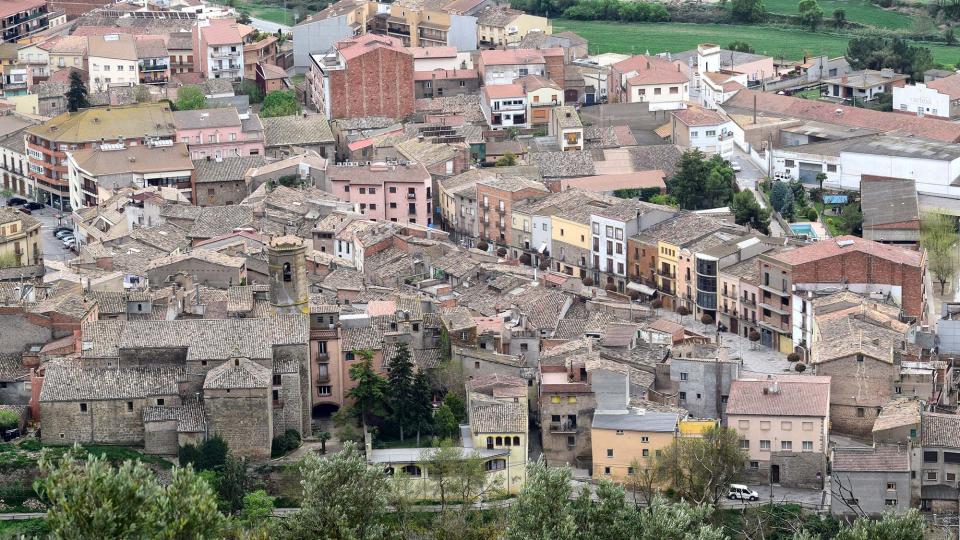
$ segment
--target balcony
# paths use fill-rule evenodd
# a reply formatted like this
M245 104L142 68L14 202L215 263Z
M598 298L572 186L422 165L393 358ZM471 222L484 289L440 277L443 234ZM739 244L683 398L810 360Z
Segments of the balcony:
M550 432L559 434L570 433L577 433L577 427L575 423L567 421L568 422L551 422L549 428Z
M738 298L735 291L732 291L728 289L722 289L720 292L721 296L735 300L739 299Z
M742 297L738 299L742 305L747 306L753 307L757 305L756 304L755 300L750 299L746 297Z
M789 304L785 306L780 304L769 304L764 302L760 302L760 307L775 312L779 314L788 315L791 313L791 308Z
M416 198L416 193L409 193L408 191L407 195L407 199L410 200L415 200Z
M772 286L761 284L760 289L770 292L779 296L787 296L791 294L790 289L772 287Z
M320 382L329 382L330 378L329 371L328 371L324 373L318 373L317 377L317 381Z
M661 268L661 269L657 270L657 275L663 278L672 279L676 279L676 273Z
M139 68L141 72L160 72L165 71L170 67L165 64L140 64Z
M210 54L212 58L220 58L235 57L239 57L241 53L241 50L233 51L228 50L224 51L220 51L212 51Z
M238 64L229 64L225 66L218 66L216 65L212 67L212 71L216 72L237 71L242 70L242 66Z

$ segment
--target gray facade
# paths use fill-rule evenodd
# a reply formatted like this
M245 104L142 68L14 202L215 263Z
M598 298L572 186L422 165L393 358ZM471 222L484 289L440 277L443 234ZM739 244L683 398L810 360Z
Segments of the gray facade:
M873 447L838 447L833 450L832 457L833 467L831 509L832 515L856 517L860 514L875 516L891 512L897 513L905 511L911 507L913 476L911 465L910 453L906 445L886 445Z
M294 59L294 67L297 73L304 73L309 67L311 62L310 55L330 51L337 42L354 36L354 29L348 24L348 12L325 19L302 23L293 27Z
M477 17L468 15L464 15L450 14L450 27L448 31L447 38L448 45L455 47L459 52L474 51L478 50L477 29Z
M942 304L942 312L936 323L936 330L939 352L943 354L956 354L960 353L960 303L954 303L946 302Z
M706 344L702 345L695 344L675 348L670 359L670 380L678 389L679 406L687 410L693 417L722 419L725 409L726 399L729 394L731 382L739 377L742 366L740 362L717 357L723 350ZM704 358L708 354L714 358Z

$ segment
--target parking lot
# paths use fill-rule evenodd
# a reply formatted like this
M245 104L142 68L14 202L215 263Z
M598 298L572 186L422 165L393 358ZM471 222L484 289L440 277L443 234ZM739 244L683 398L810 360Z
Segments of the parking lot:
M48 206L40 210L33 210L31 215L40 221L42 225L41 231L43 252L45 261L68 261L76 255L64 247L63 242L53 236L54 229L61 225L67 226L72 228L72 223L69 218L69 214L54 209ZM0 200L0 206L7 206L7 200Z

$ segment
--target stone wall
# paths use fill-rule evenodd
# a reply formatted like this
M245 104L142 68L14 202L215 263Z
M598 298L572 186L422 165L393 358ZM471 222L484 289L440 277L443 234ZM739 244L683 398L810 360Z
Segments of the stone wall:
M893 384L898 374L898 366L867 357L858 363L856 356L852 356L815 365L815 375L831 376L831 398L830 419L832 423L832 431L855 436L870 437L874 421L878 415L878 409L888 402L892 396ZM858 416L858 409L862 409L862 416Z
M569 403L566 395L560 395L560 403L552 403L550 395L543 395L540 403L541 411L540 418L543 453L548 465L558 466L563 465L576 466L576 457L590 455L592 451L591 428L593 414L596 407L595 399L589 394L577 394L577 403ZM566 421L568 415L576 415L576 429L571 431L558 431L554 433L551 429L553 415L561 415L561 423ZM573 447L568 446L568 440L571 436L575 438L575 443Z
M220 435L228 444L231 450L238 455L255 459L266 459L270 457L273 430L271 396L269 388L257 389L209 389L205 391L203 405L208 421L210 435Z
M196 200L193 202L198 206L217 206L238 204L241 201L248 195L246 182L242 180L225 180L216 182L205 182L196 184Z
M148 454L167 455L177 455L179 447L177 433L177 420L166 420L168 421L150 422L144 424L144 452Z
M157 405L157 398L163 399L165 405L178 405L180 401L177 395L114 400L70 401L60 402L41 402L40 409L42 426L41 439L43 443L53 445L62 444L85 443L131 445L142 445L144 441L143 406Z
M779 484L785 487L811 489L821 489L821 480L816 477L818 472L825 477L826 473L826 457L823 453L811 452L771 452L770 466L779 466Z

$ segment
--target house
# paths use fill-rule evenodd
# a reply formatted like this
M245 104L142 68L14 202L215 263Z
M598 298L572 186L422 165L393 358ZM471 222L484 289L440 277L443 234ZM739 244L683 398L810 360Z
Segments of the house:
M284 69L273 64L259 62L254 65L254 79L260 92L265 95L271 92L286 90L291 86L286 72Z
M530 75L535 75L541 77L548 77L546 61L542 51L525 49L509 49L505 50L481 50L477 66L483 84L487 86L513 84L515 80Z
M776 77L777 75L773 57L760 54L742 52L724 49L717 45L708 43L701 43L695 49L669 55L671 60L684 66L691 65L695 67L693 75L694 84L702 90L707 73L727 71L745 75L750 86L757 84L761 81Z
M402 45L406 47L426 47L449 46L454 47L459 51L477 51L477 16L467 15L457 10L449 10L445 8L446 2L433 3L422 0L403 0L390 5L388 12L376 14L369 22L369 31L392 36L402 40Z
M70 209L70 194L66 152L108 143L146 144L147 140L173 140L175 133L172 114L168 105L161 103L143 103L143 104L87 109L71 113L64 113L42 124L28 128L26 137L31 179L37 184L37 199L61 210Z
M284 116L260 119L264 132L264 143L266 155L273 158L279 158L288 157L303 150L310 150L325 158L335 159L335 147L334 138L329 121L321 115L311 115L306 117Z
M517 128L522 129L528 127L527 104L527 96L522 86L518 84L499 84L484 86L481 91L481 99L480 106L487 124L494 130L509 128Z
M533 15L507 7L497 6L488 6L476 13L477 34L479 45L484 46L504 46L520 42L527 35L531 33L552 34L553 29L547 17Z
M584 131L582 122L576 108L569 106L559 106L550 110L548 131L548 135L556 138L561 151L578 151L584 149Z
M906 445L879 445L871 447L833 447L831 454L833 494L831 498L830 511L833 516L878 516L892 512L904 512L911 507L911 478L916 471L912 470L910 456Z
M90 77L90 90L96 92L103 92L111 88L120 87L132 87L140 84L139 65L136 42L133 36L126 34L110 34L102 36L92 36L88 38L88 61Z
M51 39L48 45L49 49L48 54L51 74L66 68L86 69L87 64L86 60L88 44L88 36L60 36L59 38Z
M162 39L146 38L136 40L136 51L138 62L139 84L165 84L169 82L171 73L170 68L170 53Z
M917 472L917 479L912 482L912 500L919 499L920 510L941 513L957 512L960 491L957 487L957 480L960 473L960 415L924 412L921 415L920 443L912 448L911 470Z
M828 96L834 98L867 101L875 100L879 94L892 94L894 87L903 87L910 76L896 73L891 69L886 68L881 70L869 70L853 71L841 76L823 79L822 82L828 90Z
M923 83L917 83L913 85L902 85L893 87L893 111L922 116L931 116L946 119L953 119L960 115L960 74L953 73L948 76Z
M745 472L752 481L821 490L823 479L827 472L826 466L831 418L831 377L819 377L782 375L776 377L769 375L764 379L740 379L732 382L726 408L727 425L741 437L741 448L748 454Z
M33 123L13 115L0 116L0 126L4 126L0 131L0 155L4 159L0 166L0 188L9 190L19 195L34 199L35 184L29 176L28 159L25 146L25 131Z
M918 441L921 425L921 412L924 404L917 397L900 397L887 402L882 408L874 423L872 432L874 444L904 444Z
M404 47L399 38L367 34L357 37L340 41L328 52L311 55L310 69L307 74L308 98L311 105L329 119L375 116L386 116L392 118L403 118L414 111L414 80L413 57Z
M70 203L73 208L94 207L109 199L118 189L128 187L142 188L149 187L173 187L189 199L192 191L193 166L185 143L166 142L143 145L129 146L119 143L113 143L67 152L67 176L70 186Z
M539 410L543 453L547 463L551 465L574 465L585 460L591 451L591 423L593 412L597 405L587 366L599 361L599 355L572 355L561 364L555 365L541 363L539 367ZM621 374L623 393L627 394L627 377L625 372Z
M595 285L612 286L621 293L626 293L626 286L629 281L627 270L627 239L674 217L677 213L671 208L631 199L621 199L606 207L593 209L590 216L591 234L591 259L592 277Z
M742 367L742 359L730 358L726 349L709 343L688 342L673 346L670 357L667 362L669 366L669 380L675 384L679 406L689 411L693 418L724 419L732 382L740 377Z
M473 69L438 69L414 72L415 99L442 97L448 97L462 95L473 95L479 92L480 84L479 73Z
M508 245L508 239L513 222L512 217L512 210L513 206L546 196L548 192L547 188L537 180L522 176L508 175L485 178L476 181L476 196L479 209L478 222L478 236L499 245Z
M195 55L193 45L192 31L182 31L180 32L172 32L168 34L166 46L170 55L169 62L171 75L187 73L193 73L195 65Z
M730 159L733 154L734 145L733 136L733 122L725 115L720 112L700 107L696 105L691 105L684 109L671 111L671 142L685 148L697 149L708 155L716 154L726 159Z
M251 170L264 165L266 161L262 156L253 155L213 159L209 157L193 161L194 171L193 193L191 199L197 206L206 206L231 205L238 204L246 198L252 190L250 185L249 174Z
M495 464L493 468L506 470L507 478L506 493L517 493L525 483L529 444L527 384L525 380L503 375L497 375L490 377L477 377L466 382L469 423L469 432L473 448L492 450L508 450L506 458Z
M649 469L653 459L672 444L677 435L680 415L675 413L631 409L619 411L597 410L594 414L591 428L592 450L592 478L596 480L606 479L619 483L627 483L633 475L642 473L634 467L638 466L643 470Z
M177 131L177 141L187 145L192 159L202 159L209 157L217 159L264 154L263 128L257 115L249 115L245 118L241 118L236 109L231 107L177 111L173 113L174 125Z
M544 125L550 123L550 112L555 107L564 105L563 89L557 83L543 76L528 75L513 81L522 86L526 92L527 108L527 113L531 126Z
M420 164L392 165L377 163L369 165L332 165L327 168L328 191L355 205L362 214L372 219L403 223L417 223L428 226L432 224L432 180L428 171Z
M282 70L277 64L278 38L274 35L268 35L257 41L253 41L249 38L254 34L251 34L244 38L246 42L243 49L244 53L244 78L249 79L255 79L256 75L256 67L261 64L277 67Z
M367 23L378 11L376 3L365 0L341 0L331 4L319 12L309 15L295 25L292 29L294 48L294 62L299 74L310 69L311 55L319 51L331 50L340 41L351 38L366 31Z
M689 77L680 67L678 63L655 57L638 55L616 63L612 65L610 74L613 84L608 91L612 102L627 103L648 103L651 110L671 110L683 108L689 100Z
M918 197L914 180L871 176L865 175L861 177L861 210L863 214L863 238L877 242L894 244L917 245L920 241L920 219Z
M0 30L3 36L3 41L9 43L20 43L29 40L31 36L47 30L50 26L50 15L52 15L49 4L46 0L23 0L5 4L0 11Z
M203 78L212 79L222 78L239 82L243 77L245 65L243 35L246 31L233 19L199 19L193 29L194 71L200 74Z
M41 224L39 220L12 208L5 207L0 209L0 258L7 263L2 266L12 268L43 264Z
M192 276L196 283L211 287L226 288L246 282L246 266L243 258L226 255L217 252L198 249L189 252L162 257L150 261L144 268L145 273L152 284L162 287L171 282L173 277L182 272Z

